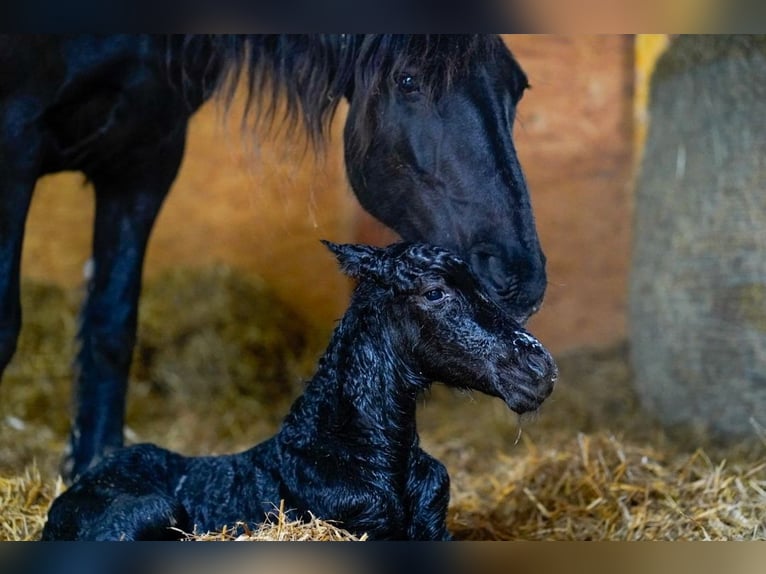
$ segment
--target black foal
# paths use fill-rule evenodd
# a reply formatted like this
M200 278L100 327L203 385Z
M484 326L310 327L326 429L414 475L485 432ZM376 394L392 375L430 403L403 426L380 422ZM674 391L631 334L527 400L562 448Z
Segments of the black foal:
M444 466L419 448L416 420L416 397L433 382L477 390L503 399L511 409L519 413L537 409L553 389L557 369L548 351L484 293L466 263L444 249L420 244L400 243L384 248L326 243L338 259L344 272L358 281L349 308L341 320L312 380L293 405L277 435L240 454L189 458L147 443L117 450L89 470L52 504L42 540L126 540L179 538L178 530L210 531L238 522L261 523L282 499L295 518L313 516L337 521L348 531L375 539L441 540L450 538L445 522L449 496L449 478Z

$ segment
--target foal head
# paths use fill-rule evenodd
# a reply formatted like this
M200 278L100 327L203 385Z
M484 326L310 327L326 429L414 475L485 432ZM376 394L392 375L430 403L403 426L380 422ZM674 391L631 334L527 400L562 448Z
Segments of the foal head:
M549 352L501 307L487 297L468 265L461 259L443 248L415 243L399 243L383 248L360 245L340 245L324 242L338 259L344 272L358 281L355 297L365 305L370 313L380 317L398 360L410 380L424 386L436 381L455 387L470 388L503 399L512 410L520 414L537 409L551 392L557 376L557 369Z

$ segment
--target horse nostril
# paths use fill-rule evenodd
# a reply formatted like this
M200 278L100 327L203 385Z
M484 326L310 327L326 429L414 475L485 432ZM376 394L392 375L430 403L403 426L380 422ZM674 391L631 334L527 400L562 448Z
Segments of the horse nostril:
M547 284L544 257L541 253L539 261L532 257L526 257L512 250L507 251L498 246L487 244L481 244L472 249L470 256L470 265L491 297L508 311L514 319L522 325L541 308Z
M508 266L504 264L503 259L499 256L491 252L484 250L477 250L472 253L471 258L471 265L476 271L480 278L501 296L509 289L509 279Z
M499 291L508 288L509 280L508 268L501 259L500 257L494 256L490 256L488 259L487 264L489 276L492 282Z

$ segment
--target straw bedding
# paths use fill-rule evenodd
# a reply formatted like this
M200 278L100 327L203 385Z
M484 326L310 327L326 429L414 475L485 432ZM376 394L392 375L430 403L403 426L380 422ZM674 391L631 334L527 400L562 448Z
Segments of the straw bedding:
M626 344L607 349L580 351L558 357L561 383L537 415L519 419L495 399L436 387L422 401L418 422L424 448L446 464L453 482L448 523L457 539L482 540L766 540L766 431L753 425L752 439L726 448L683 429L665 433L640 406L632 391ZM151 441L187 454L232 452L249 446L272 433L322 350L328 333L317 333L275 299L265 286L222 267L162 278L145 288L141 338L129 398L127 440ZM29 283L24 286L25 324L19 348L0 389L0 540L33 540L39 535L50 500L64 488L56 470L65 444L71 396L71 367L78 295L54 287ZM357 540L335 523L316 519L304 524L289 521L280 508L275 508L270 524L235 537L233 528L217 533L189 533L189 540ZM178 323L173 304L194 311ZM203 349L207 359L203 361L195 350ZM247 365L232 364L232 356Z

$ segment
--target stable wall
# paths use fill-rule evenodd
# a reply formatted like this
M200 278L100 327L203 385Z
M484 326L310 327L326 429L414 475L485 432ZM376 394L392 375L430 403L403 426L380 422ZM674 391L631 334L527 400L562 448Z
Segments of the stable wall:
M632 177L633 173L632 153L633 38L628 36L524 38L511 39L509 43L526 69L533 87L522 102L516 130L516 143L522 163L526 169L541 240L548 258L549 286L544 307L528 326L553 350L610 344L623 338L626 332L627 285L630 251Z

